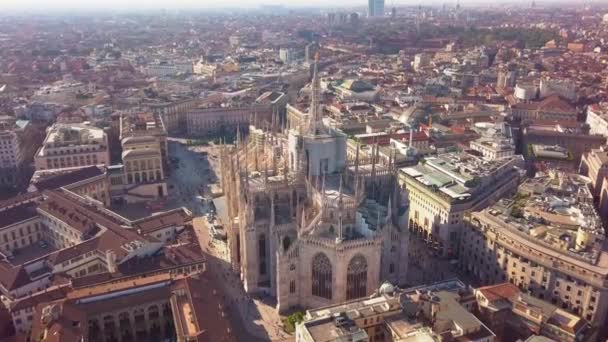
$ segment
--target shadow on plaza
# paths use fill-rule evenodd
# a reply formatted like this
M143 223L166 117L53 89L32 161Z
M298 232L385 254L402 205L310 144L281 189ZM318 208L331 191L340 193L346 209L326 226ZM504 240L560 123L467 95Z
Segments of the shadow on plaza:
M261 341L270 341L271 339L263 326L259 325L255 325L254 321L258 320L262 320L262 316L254 302L252 297L245 295L242 285L238 275L230 269L230 264L226 261L210 254L206 251L204 251L210 273L216 283L219 290L218 295L222 297L222 302L225 308L232 326L237 341L250 341L254 342ZM230 286L238 288L238 294L230 293ZM245 313L245 319L241 314ZM253 327L256 331L250 331Z

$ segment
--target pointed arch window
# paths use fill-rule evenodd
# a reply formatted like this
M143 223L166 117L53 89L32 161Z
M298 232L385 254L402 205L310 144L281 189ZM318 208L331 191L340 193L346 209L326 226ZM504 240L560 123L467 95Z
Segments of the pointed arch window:
M359 254L352 258L348 266L347 271L347 300L349 300L364 297L367 291L367 263L365 257Z
M328 299L332 299L332 268L331 263L329 259L326 255L322 253L318 253L312 260L312 295Z

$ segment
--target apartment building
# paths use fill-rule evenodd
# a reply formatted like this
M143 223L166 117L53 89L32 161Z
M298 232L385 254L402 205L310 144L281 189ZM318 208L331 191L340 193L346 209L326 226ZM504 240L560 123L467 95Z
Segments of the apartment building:
M494 124L485 122L475 123L474 130L482 135L478 139L471 141L469 145L470 149L481 153L484 159L493 160L512 157L515 153L515 148L511 133L510 127L503 123Z
M509 282L517 286L523 292L540 299L546 300L566 311L582 317L598 328L605 324L608 311L608 254L604 246L605 235L603 226L593 206L592 194L588 188L588 180L578 175L552 172L545 175L530 179L520 186L516 195L509 199L503 199L482 211L470 213L465 220L458 266L476 278L483 284Z
M76 288L65 286L48 293L38 293L30 300L17 303L12 307L23 311L34 308L29 315L32 327L30 336L31 340L58 341L89 341L94 342L139 340L137 341L171 340L180 342L193 341L212 341L227 342L236 341L232 326L226 315L225 308L218 294L222 291L221 286L202 270L172 276L165 272L131 276Z
M417 166L402 168L399 172L399 183L407 192L409 203L409 229L420 238L426 241L439 251L442 256L457 256L464 216L469 211L482 209L493 203L507 194L512 193L519 183L523 172L520 168L523 164L522 156L514 156L492 161L484 159L477 155L466 152L453 152L425 158Z
M18 205L13 207L0 209L0 255L12 259L16 251L22 248L35 244L42 238L43 228L41 220L36 210L36 204L29 202L22 205Z
M122 147L123 183L113 189L113 196L124 196L128 202L143 201L166 196L167 192L166 176L168 152L166 137L167 133L164 124L160 115L147 112L122 113L120 120L120 138Z
M35 138L32 125L26 120L17 120L13 117L9 116L0 116L0 186L13 186L25 180L27 172L28 164L31 163L34 152L38 148L39 140Z
M34 160L36 170L43 170L96 165L109 165L110 159L108 140L107 134L101 129L84 124L55 124L47 130L47 134L42 145L35 155Z
M263 94L252 102L242 101L217 105L218 104L206 104L186 112L187 134L191 136L205 136L210 134L226 132L234 132L239 127L248 127L253 120L270 123L279 118L285 110L285 106L287 101L287 97L284 93L278 92L268 92Z
M587 107L587 111L586 122L590 129L590 134L598 134L608 138L608 103L597 103L591 105Z
M566 121L577 122L578 110L568 102L557 95L552 95L540 101L524 103L517 103L511 107L511 115L513 119L524 121L531 120Z
M435 341L444 340L490 342L495 341L495 334L471 313L476 306L474 294L455 278L432 284L405 289L399 289L385 282L373 296L307 311L303 322L296 326L296 342L345 341L361 342L420 341Z
M599 199L604 180L608 175L608 151L606 151L604 147L599 147L601 148L593 149L583 155L580 166L579 172L584 175L588 176L591 180L591 188L593 196L595 200Z
M178 234L191 224L191 213L183 209L174 210L136 221L130 221L104 208L101 204L62 188L58 190L46 190L42 193L31 193L20 196L13 201L0 203L0 215L3 219L0 231L0 241L9 240L6 244L0 243L0 291L6 304L10 305L14 325L18 332L27 334L35 324L30 317L36 309L36 305L64 291L57 288L74 284L90 284L90 279L104 281L161 269L171 277L201 270L203 258L199 247L182 240L179 246L164 244L176 241ZM93 275L100 277L86 278Z
M597 341L597 330L590 327L585 320L554 305L523 292L515 285L507 282L495 285L491 285L475 289L474 293L477 301L479 316L482 321L488 325L501 341L524 340L533 335L541 335L556 341L572 342L579 341Z
M147 108L154 113L160 115L168 133L178 133L186 130L186 126L185 113L190 110L196 108L200 101L197 97L177 96L172 96L166 100L161 100L155 99L155 101L149 101L142 103L142 107Z
M522 126L521 143L524 156L530 152L528 146L532 144L550 146L560 146L572 153L572 160L575 165L579 164L583 154L593 149L597 149L606 143L606 136L590 134L587 127L581 126L577 123L540 121L540 122L532 123Z
M180 62L172 63L162 62L152 63L145 65L140 68L140 71L147 76L152 77L165 77L176 76L180 74L192 74L193 70L193 64L188 61L184 62Z
M30 181L29 192L39 192L62 188L69 190L74 193L79 195L99 202L106 206L110 206L109 183L107 168L99 166L87 166L89 167L66 168L62 169L44 170L36 171Z

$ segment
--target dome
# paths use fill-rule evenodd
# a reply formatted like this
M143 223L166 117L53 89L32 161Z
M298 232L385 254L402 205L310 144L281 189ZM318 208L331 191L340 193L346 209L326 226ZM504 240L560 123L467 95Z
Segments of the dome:
M388 282L386 282L382 284L379 290L380 295L385 294L392 294L394 291L394 286Z
M603 19L602 19L604 23L608 23L608 13L603 15Z

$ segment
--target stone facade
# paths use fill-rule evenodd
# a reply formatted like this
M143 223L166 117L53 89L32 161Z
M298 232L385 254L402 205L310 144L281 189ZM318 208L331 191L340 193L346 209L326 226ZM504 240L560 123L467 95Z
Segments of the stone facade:
M398 201L394 163L390 160L382 166L377 154L364 166L358 156L353 160L346 159L346 137L341 133L326 127L320 119L319 82L315 72L311 112L299 127L280 132L274 120L266 132L253 127L248 131L256 133L243 140L238 135L236 147L223 147L221 152L222 186L227 199L228 215L232 220L228 225L228 240L233 268L240 272L247 293L266 292L277 299L277 310L282 312L298 307L312 308L369 296L385 279L399 285L406 282L408 230L396 224L399 214L405 211L395 205Z

